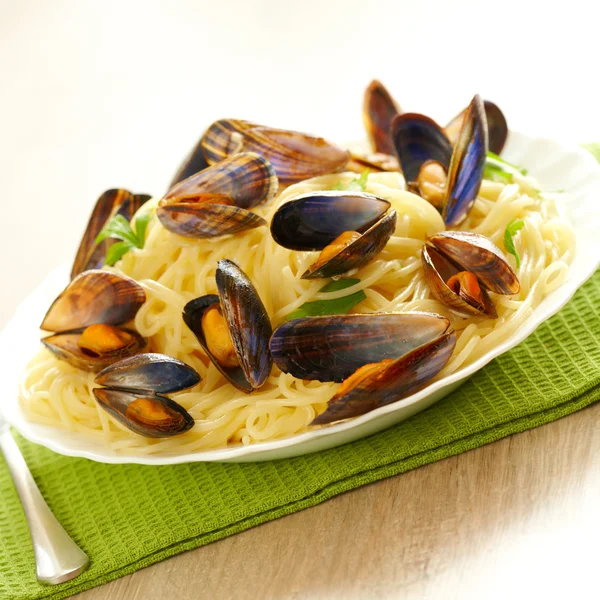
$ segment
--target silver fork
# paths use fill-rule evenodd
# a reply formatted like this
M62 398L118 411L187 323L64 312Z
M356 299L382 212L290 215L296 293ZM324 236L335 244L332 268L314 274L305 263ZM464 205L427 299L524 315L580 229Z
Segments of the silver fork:
M35 556L37 581L44 584L55 585L75 578L87 568L89 561L87 556L66 533L51 511L43 498L7 425L0 413L0 449L4 455L22 504L29 528Z

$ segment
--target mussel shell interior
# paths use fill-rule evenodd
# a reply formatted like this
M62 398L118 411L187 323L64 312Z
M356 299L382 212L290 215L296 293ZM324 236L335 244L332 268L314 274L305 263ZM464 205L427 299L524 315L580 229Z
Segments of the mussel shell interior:
M391 134L391 125L394 118L402 112L391 95L381 82L373 80L365 91L363 106L363 118L366 131L371 145L375 152L380 152L386 154L394 154L394 149Z
M456 226L466 217L476 198L481 185L488 149L488 140L487 125L483 103L477 94L473 99L467 110L459 136L453 152L448 174L446 200L443 210L444 221L449 226Z
M79 347L78 342L81 336L81 331L60 333L41 339L43 345L59 358L80 369L93 372L98 372L121 359L142 352L146 345L146 340L135 331L127 329L122 329L133 337L130 344L116 351L101 355L94 355L83 350Z
M102 270L90 270L78 275L56 299L48 310L40 328L47 331L59 332L70 331L83 328L93 324L102 323L113 325L119 325L133 319L146 298L143 288L131 278Z
M187 197L203 193L214 193L227 195L234 199L236 206L247 209L269 200L276 194L278 187L278 181L274 170L270 163L264 158L254 153L246 152L231 156L175 184L165 195L165 199L175 201L181 197Z
M446 283L450 277L463 270L448 259L434 247L424 246L422 250L422 261L425 277L429 285L433 297L452 309L456 313L467 316L471 315L486 316L493 318L497 318L497 312L486 290L481 287L481 294L483 301L483 305L468 302L462 297L455 293Z
M371 194L357 192L337 191L315 192L304 194L280 206L273 217L271 224L271 234L276 243L288 249L304 251L311 250L321 250L346 231L355 231L363 233L379 221L391 206L387 200Z
M283 323L274 332L270 342L270 348L275 363L282 371L300 379L341 382L365 364L380 362L385 359L395 359L438 338L446 332L450 326L449 320L441 315L415 312L405 313L355 314L300 318Z
M202 318L205 312L209 307L220 303L220 297L212 294L199 297L187 303L184 308L183 313L183 320L196 337L201 346L211 361L224 377L239 389L247 393L253 392L253 388L241 367L228 368L223 366L219 362L209 349L204 332L202 328Z
M174 358L163 354L153 353L145 353L124 359L106 368L96 376L95 381L98 385L126 390L143 391L158 393L170 393L189 388L199 383L201 379L199 375L193 368Z
M396 228L396 210L390 210L374 225L365 232L356 240L344 248L337 254L315 269L312 265L302 276L303 279L309 279L333 277L344 273L352 269L359 268L369 263L383 250Z
M100 406L126 427L132 431L145 437L156 438L170 437L184 433L192 428L196 422L184 408L174 401L161 395L147 395L139 392L104 388L94 388L93 393ZM127 410L135 402L141 400L153 404L164 415L163 419L144 418L136 411Z
M456 343L456 333L450 329L435 339L408 352L377 373L369 376L343 395L336 395L330 400L326 410L315 418L311 424L321 425L361 415L380 407L403 399L417 391L437 374L449 360Z
M157 208L157 216L164 227L173 233L185 237L200 239L238 233L250 229L267 225L266 220L249 210L223 204L193 203L170 204Z
M416 113L405 113L396 117L392 124L392 136L395 152L400 164L402 171L407 182L416 181L423 163L429 160L433 160L438 162L448 170L452 154L452 147L443 129L434 121L427 116Z
M482 285L489 290L496 293L509 295L518 293L520 289L519 281L516 275L506 260L501 250L488 238L477 233L457 231L447 231L432 236L427 240L448 258L465 270L474 274Z

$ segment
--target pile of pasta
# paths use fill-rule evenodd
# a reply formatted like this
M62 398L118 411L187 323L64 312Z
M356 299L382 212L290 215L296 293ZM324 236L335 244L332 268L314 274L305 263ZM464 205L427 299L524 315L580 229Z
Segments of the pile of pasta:
M196 388L171 396L195 418L196 425L183 435L164 439L150 439L137 435L119 424L97 405L92 393L94 374L80 371L41 348L29 366L22 385L21 402L28 419L97 438L118 453L136 455L184 453L271 440L303 432L336 391L340 384L299 380L274 368L264 387L247 395L230 385L206 357L195 338L182 319L182 308L191 299L216 292L215 271L219 259L232 259L252 280L276 328L289 313L308 301L344 296L363 290L367 298L352 310L360 313L426 311L446 315L457 332L458 340L452 357L436 379L442 378L477 360L516 332L544 297L565 282L575 246L573 233L558 213L555 202L539 193L530 177L508 184L484 180L473 208L458 229L483 234L501 248L507 223L520 218L525 224L514 240L521 261L518 269L513 256L507 258L520 279L521 287L518 296L492 296L498 312L498 319L457 316L432 297L422 272L420 251L427 236L445 230L443 219L433 205L406 190L400 173L373 173L368 176L366 191L387 199L398 214L396 231L385 248L371 263L352 274L360 283L335 292L320 292L325 280L300 280L300 275L315 259L316 253L290 251L276 244L265 226L230 236L202 240L181 238L166 230L154 216L149 225L144 249L128 252L114 269L135 279L144 289L148 298L136 316L135 329L150 341L150 351L163 353L179 359L196 369L203 379ZM287 187L274 199L254 210L269 222L277 207L300 194L348 185L357 175L345 173L318 177ZM142 209L157 205L154 199Z

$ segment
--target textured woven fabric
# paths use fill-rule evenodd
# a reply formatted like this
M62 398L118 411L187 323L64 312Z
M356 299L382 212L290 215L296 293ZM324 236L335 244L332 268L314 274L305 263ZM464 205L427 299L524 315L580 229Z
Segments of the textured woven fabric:
M16 437L38 485L60 522L91 558L90 569L76 580L52 588L36 584L33 553L29 543L26 523L4 463L0 459L0 599L62 598L132 572L177 553L200 546L270 520L316 504L345 491L456 454L565 416L600 399L600 271L578 292L572 302L515 349L492 362L451 395L428 410L395 427L355 443L323 452L287 460L250 464L196 464L160 467L98 464L85 460L64 457Z

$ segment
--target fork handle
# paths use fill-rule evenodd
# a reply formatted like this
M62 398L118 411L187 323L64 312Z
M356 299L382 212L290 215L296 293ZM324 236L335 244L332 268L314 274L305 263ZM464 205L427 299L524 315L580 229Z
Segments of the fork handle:
M4 428L0 433L0 447L4 455L22 504L29 527L36 563L36 576L40 583L52 585L61 583L74 578L84 571L89 562L87 555L80 549L64 530L51 511L42 496L17 445L8 428Z

